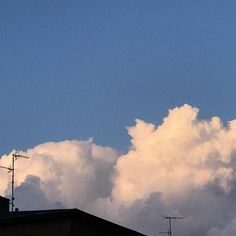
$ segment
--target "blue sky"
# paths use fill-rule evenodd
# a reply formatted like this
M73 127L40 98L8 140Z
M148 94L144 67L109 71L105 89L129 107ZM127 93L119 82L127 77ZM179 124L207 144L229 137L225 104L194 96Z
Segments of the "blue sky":
M0 153L3 154L14 149L26 149L47 141L55 141L69 139L85 139L92 136L97 144L110 146L122 151L128 150L129 142L126 127L134 124L134 119L138 118L158 124L167 113L168 109L187 103L200 108L200 116L206 118L216 115L227 121L235 118L236 96L236 58L235 54L236 48L236 5L235 1L205 0L191 1L187 0L171 1L148 0L90 1L75 1L49 0L33 1L1 0L0 5L0 99L1 103L0 130Z

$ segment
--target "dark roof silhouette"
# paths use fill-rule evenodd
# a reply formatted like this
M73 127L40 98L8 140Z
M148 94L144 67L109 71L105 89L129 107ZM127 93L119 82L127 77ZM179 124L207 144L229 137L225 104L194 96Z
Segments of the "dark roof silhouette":
M78 222L82 224L90 225L93 227L97 227L105 229L103 230L108 230L115 233L119 235L140 236L145 235L135 231L119 225L108 221L90 214L77 209L61 209L59 210L47 210L25 211L21 211L4 213L0 214L0 228L2 226L20 224L26 223L28 224L36 222L44 222L52 220L56 220L65 219Z

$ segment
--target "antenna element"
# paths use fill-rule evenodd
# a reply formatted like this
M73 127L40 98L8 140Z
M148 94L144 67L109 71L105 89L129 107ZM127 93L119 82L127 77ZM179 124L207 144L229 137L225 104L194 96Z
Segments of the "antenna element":
M11 210L13 213L14 209L14 199L15 201L14 193L15 173L15 161L19 158L26 158L28 159L29 157L18 154L18 152L14 152L12 155L12 165L8 167L2 166L0 166L0 168L3 168L8 170L8 173L12 172L11 179L11 202L10 200Z
M172 232L173 234L172 227L172 220L184 219L185 218L174 216L165 216L164 218L168 220L169 226L169 227L168 231L162 232L158 232L161 234L167 234L168 236L172 236L173 235Z

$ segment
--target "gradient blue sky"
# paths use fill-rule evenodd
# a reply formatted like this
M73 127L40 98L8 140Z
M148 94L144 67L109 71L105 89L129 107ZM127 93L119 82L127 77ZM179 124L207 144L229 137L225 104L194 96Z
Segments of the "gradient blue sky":
M6 153L15 148L22 150L47 141L53 141L94 137L94 141L98 144L111 146L121 151L125 151L130 143L125 127L134 124L134 119L139 118L155 123L160 122L167 113L168 109L187 103L200 108L200 116L205 118L215 115L222 117L224 121L236 118L236 26L236 0L198 0L194 1L184 0L173 1L167 0L105 0L87 0L81 1L43 0L37 1L27 0L0 0L0 97L1 105L0 128L0 154Z

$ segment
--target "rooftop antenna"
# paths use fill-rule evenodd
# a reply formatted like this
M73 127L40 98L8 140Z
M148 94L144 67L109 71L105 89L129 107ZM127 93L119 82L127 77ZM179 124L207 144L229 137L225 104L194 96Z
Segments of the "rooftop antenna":
M173 234L172 227L172 220L184 219L185 218L174 216L165 216L164 218L168 220L169 227L168 231L162 232L158 232L161 234L167 234L168 236L172 236L173 235L172 232Z
M8 166L10 167L0 166L0 168L8 169L7 170L9 171L7 172L12 174L11 177L11 202L10 200L11 209L12 213L14 210L14 199L15 201L14 192L14 186L15 180L14 182L15 176L15 161L19 158L24 158L28 159L30 157L18 154L18 152L17 151L12 154L12 165Z
M160 234L168 234L166 235L170 236L170 231L168 230L169 231L164 231L158 233Z

